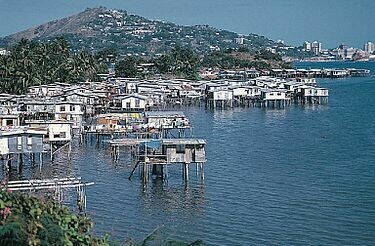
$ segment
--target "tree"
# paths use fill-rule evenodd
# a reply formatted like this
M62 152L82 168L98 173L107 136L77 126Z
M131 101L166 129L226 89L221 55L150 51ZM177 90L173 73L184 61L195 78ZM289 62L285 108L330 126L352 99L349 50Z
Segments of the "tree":
M116 64L115 69L116 76L127 77L135 77L139 74L137 66L138 66L137 61L138 60L133 57L130 56L120 61Z
M60 37L50 42L42 43L29 41L24 38L10 49L10 55L0 56L0 91L15 94L20 94L26 92L28 87L30 86L60 82L75 83L86 80L92 80L97 79L97 73L102 73L107 71L105 64L100 64L93 55L86 52L82 52L76 55L71 55L69 49L69 44L65 39Z
M199 67L199 59L197 55L192 49L184 48L179 45L177 45L171 52L162 56L154 61L154 62L160 73L168 73L182 77L187 78L197 79L198 75L197 71Z
M99 62L103 62L108 64L109 63L114 63L116 61L118 54L117 49L113 48L106 48L98 52L95 56L95 57Z

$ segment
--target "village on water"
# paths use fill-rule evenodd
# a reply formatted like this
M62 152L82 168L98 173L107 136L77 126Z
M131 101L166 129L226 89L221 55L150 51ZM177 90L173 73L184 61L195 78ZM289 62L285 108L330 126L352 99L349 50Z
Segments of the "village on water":
M316 77L336 78L350 76L363 76L369 74L368 70L348 69L310 69L274 69L265 74L255 70L231 71L221 71L214 79L197 81L181 79L145 79L116 77L112 74L100 74L102 81L88 81L75 84L57 83L30 87L25 95L0 94L0 148L1 162L6 174L12 169L18 170L24 165L38 165L41 172L44 160L53 161L56 153L63 151L69 156L74 139L80 144L90 141L102 142L104 148L108 148L114 161L118 161L120 153L127 155L132 167L129 179L136 175L145 183L152 177L158 177L168 181L168 165L180 164L182 176L185 181L189 181L189 167L192 163L199 178L204 179L204 165L206 161L205 147L207 143L205 139L194 138L188 117L181 111L185 106L202 107L213 110L240 107L284 108L292 104L327 104L329 93L328 89L317 86ZM57 179L43 180L9 181L8 186L14 190L21 190L61 188L69 188L76 187L81 205L85 204L84 186L94 183L85 183L78 177L67 177ZM212 74L207 72L204 77L209 78Z

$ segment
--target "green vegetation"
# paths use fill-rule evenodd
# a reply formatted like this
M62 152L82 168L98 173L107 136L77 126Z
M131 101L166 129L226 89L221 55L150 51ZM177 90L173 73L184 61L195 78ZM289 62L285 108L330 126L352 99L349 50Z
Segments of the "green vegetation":
M56 35L63 36L70 42L71 46L74 51L89 50L96 52L111 47L116 49L120 55L135 54L142 56L149 56L160 55L170 51L175 44L179 43L183 46L193 50L200 55L205 54L217 49L224 50L229 48L236 49L243 47L251 51L255 51L276 45L275 42L263 36L253 34L243 35L244 41L242 45L235 42L235 38L240 37L237 33L211 27L207 25L181 26L170 22L151 20L145 18L137 15L131 15L122 10L116 11L101 7L89 9L67 18L46 23L38 27L34 27L18 33L11 35L0 40L4 45L10 44L23 38L46 41L53 39Z
M234 69L247 69L254 68L259 70L263 69L280 68L285 68L289 67L289 64L283 62L280 55L271 52L266 50L262 50L257 52L251 52L245 47L237 50L229 49L224 52L216 51L200 57L191 49L178 45L169 52L158 58L146 61L142 59L132 57L128 57L118 62L115 67L116 75L124 77L145 77L146 75L140 65L145 62L154 64L155 72L161 74L174 77L196 80L199 79L198 71L203 68Z
M159 72L163 74L170 74L189 79L197 79L198 77L199 60L198 56L195 52L190 49L181 47L182 46L177 45L170 53L166 54L155 60L155 64Z
M203 58L202 65L203 67L225 69L241 69L245 68L266 69L277 68L282 67L286 67L289 65L284 63L279 55L265 50L262 50L258 52L249 52L246 48L242 48L237 51L231 50L231 49L224 52L219 51L213 52L207 55Z
M124 59L119 61L116 65L115 70L116 76L125 77L136 77L140 75L138 68L139 60L133 57L127 57Z
M127 77L147 77L148 75L159 74L175 77L195 80L199 79L198 71L203 68L234 69L239 69L252 68L259 69L282 68L289 66L282 61L280 55L265 50L257 51L251 51L245 47L238 49L228 49L224 52L218 51L199 56L196 52L186 46L177 45L170 51L157 58L149 58L147 60L133 56L127 56L121 60L118 59L119 55L115 48L107 48L93 55L85 51L80 52L77 54L72 54L69 48L69 43L63 38L59 38L45 43L22 40L11 48L9 55L0 56L0 91L13 94L20 94L25 93L28 87L38 85L48 84L57 82L74 83L90 80L91 81L99 79L97 73L106 73L109 65L116 63L115 71L116 76ZM145 68L140 65L144 63L154 64L154 66Z
M2 189L0 192L0 241L2 245L109 245L108 237L100 238L94 237L90 231L94 223L87 217L73 214L68 208L50 199L39 199L35 197L31 197L18 193L7 192Z
M3 187L0 191L0 245L53 245L57 246L62 245L95 245L99 246L112 245L119 245L109 240L108 234L101 238L95 236L89 231L93 228L93 223L88 217L74 214L65 206L51 199L33 197L20 193L7 192ZM124 243L124 245L157 245L180 246L192 246L205 245L203 241L199 240L192 243L187 243L169 240L167 235L163 235L162 231L159 227L139 242L135 242L131 239Z
M54 41L44 43L34 42L23 39L10 49L10 55L0 56L0 90L3 92L18 94L24 93L29 86L48 84L56 82L73 83L89 80L93 80L97 79L97 73L106 72L106 67L100 64L94 56L84 51L73 55L69 49L69 44L64 38L56 38Z
M116 62L116 61L118 54L117 50L114 48L106 48L98 52L95 56L95 57L99 62L103 62L108 64Z
M289 49L283 52L282 55L288 57L292 57L303 60L303 59L308 58L314 57L316 55L311 51L305 51L304 52L303 47L296 47L292 49Z
M282 59L280 55L276 54L266 50L262 50L258 52L257 52L255 56L255 60L266 59L264 60L278 61L282 61Z

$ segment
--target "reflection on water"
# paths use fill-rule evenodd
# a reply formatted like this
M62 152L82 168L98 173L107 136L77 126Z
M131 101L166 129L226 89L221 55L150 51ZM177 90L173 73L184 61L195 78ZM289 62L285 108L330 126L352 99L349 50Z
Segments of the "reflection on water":
M278 118L283 118L285 117L287 112L290 109L285 108L282 108L278 109L264 109L265 114L266 118L271 118L269 119L275 118L280 119Z

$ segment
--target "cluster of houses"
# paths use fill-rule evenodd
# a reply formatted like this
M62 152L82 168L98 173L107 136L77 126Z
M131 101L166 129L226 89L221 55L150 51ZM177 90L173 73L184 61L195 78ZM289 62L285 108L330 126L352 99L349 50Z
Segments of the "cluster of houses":
M262 76L250 79L240 80L223 79L206 81L193 81L181 79L173 79L143 80L131 78L108 77L100 82L85 82L74 84L57 83L30 87L25 95L16 95L0 94L0 127L4 128L32 124L37 126L37 122L69 122L70 127L80 129L86 122L88 118L103 122L103 119L115 119L119 122L124 121L134 123L145 123L145 112L156 111L181 105L205 105L213 108L243 106L250 103L263 106L271 102L325 103L328 97L328 89L317 87L315 78L282 78L267 76Z
M57 83L30 87L25 95L16 95L0 94L0 155L4 158L13 158L12 155L26 153L32 154L45 152L51 150L51 157L58 146L64 146L71 141L75 133L91 133L112 135L117 134L126 134L127 138L184 138L190 129L190 122L182 111L166 111L166 109L183 105L202 105L213 108L220 108L256 105L268 107L284 107L292 102L313 103L326 103L328 96L328 89L317 87L315 79L309 78L281 78L264 76L243 80L235 80L225 79L205 81L194 81L179 79L142 80L133 78L123 78L104 76L103 81L99 82L85 82L74 84ZM192 145L195 149L199 145Z

